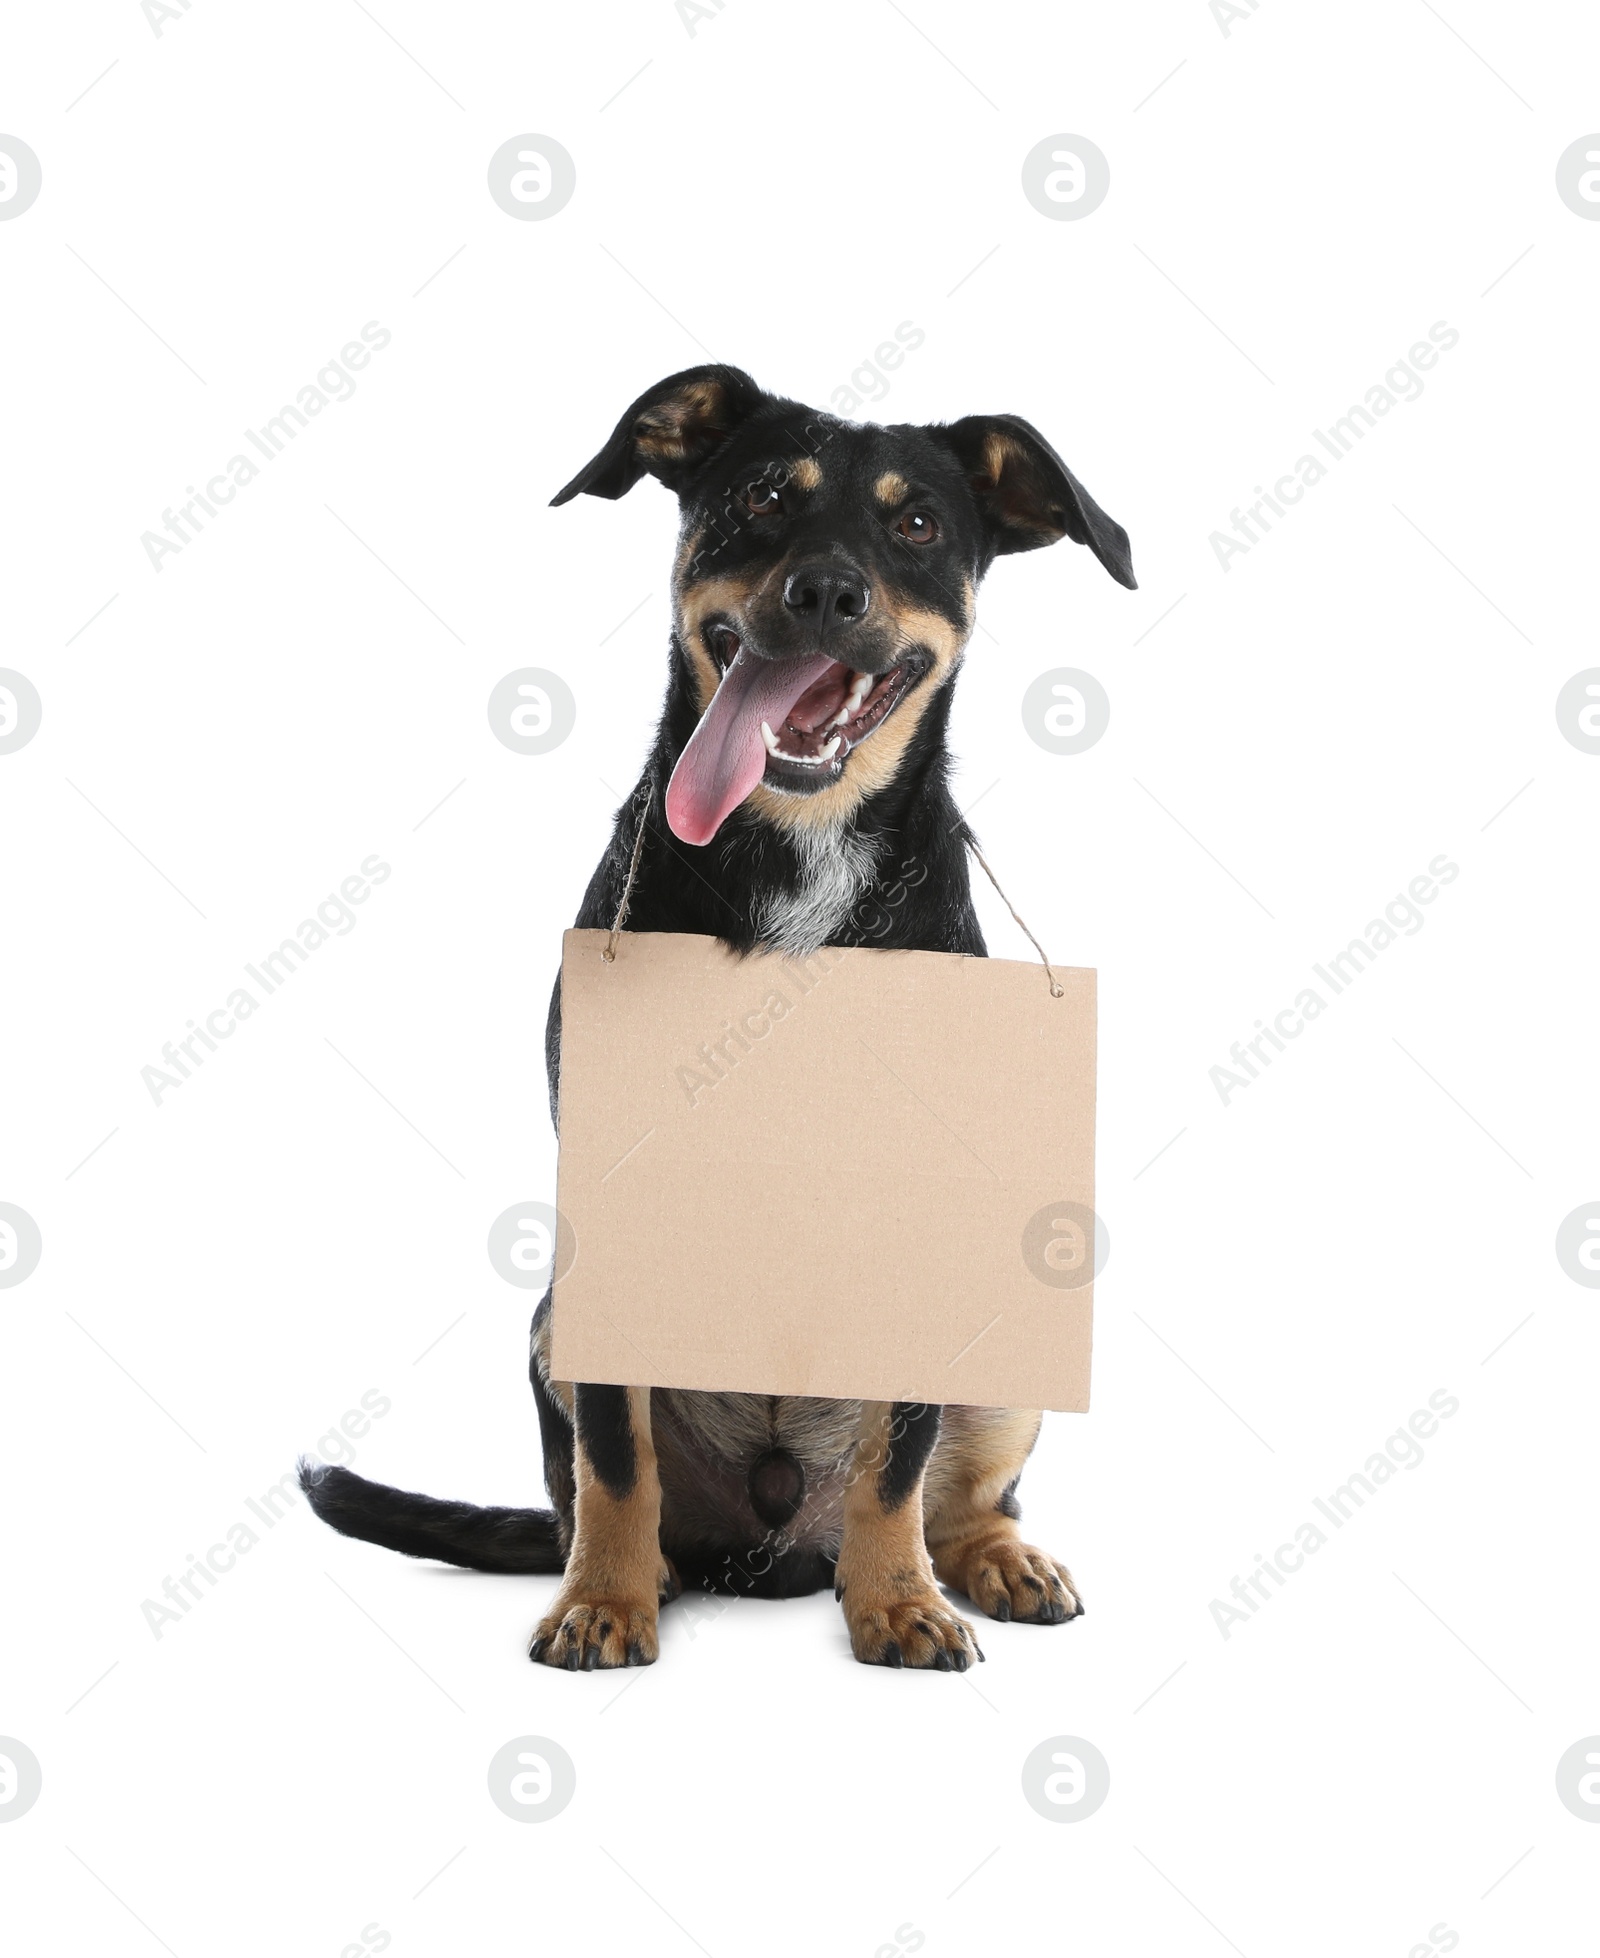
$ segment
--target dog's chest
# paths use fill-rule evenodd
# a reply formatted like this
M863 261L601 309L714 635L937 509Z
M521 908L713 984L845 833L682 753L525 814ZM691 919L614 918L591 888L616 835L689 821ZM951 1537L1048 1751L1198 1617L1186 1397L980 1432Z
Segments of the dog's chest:
M794 841L798 878L791 888L773 891L758 902L756 920L761 935L787 954L805 958L836 938L873 880L875 857L871 843L851 828L831 827L813 832L802 832Z

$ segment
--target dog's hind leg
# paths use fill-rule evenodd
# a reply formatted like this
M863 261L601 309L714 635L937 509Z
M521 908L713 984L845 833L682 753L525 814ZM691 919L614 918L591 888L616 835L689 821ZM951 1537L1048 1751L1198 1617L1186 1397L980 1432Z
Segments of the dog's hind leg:
M1021 1539L1014 1486L1038 1436L1042 1416L1031 1411L955 1406L945 1408L944 1426L924 1483L925 1538L938 1580L962 1592L992 1618L1042 1624L1060 1624L1082 1614L1083 1606L1066 1566Z
M677 1591L677 1577L659 1549L661 1495L652 1436L649 1388L579 1384L572 1389L575 1441L573 1454L574 1520L564 1579L553 1605L535 1629L528 1654L533 1660L570 1671L653 1663L658 1654L658 1605Z
M846 1494L836 1581L855 1657L865 1663L960 1671L982 1656L967 1622L953 1611L938 1590L923 1534L923 1479L940 1430L941 1409L925 1404L870 1402L863 1405L857 1445Z

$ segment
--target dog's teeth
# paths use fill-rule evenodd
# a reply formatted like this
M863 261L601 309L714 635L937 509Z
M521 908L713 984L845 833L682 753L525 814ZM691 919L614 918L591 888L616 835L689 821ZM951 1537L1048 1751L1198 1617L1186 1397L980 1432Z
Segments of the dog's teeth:
M842 736L836 735L814 756L790 755L782 747L768 724L764 720L760 726L767 751L776 758L796 765L807 766L820 766L831 760L841 744Z
M853 718L872 689L875 676L866 673L854 672L852 680L852 685L840 709L827 725L838 728Z

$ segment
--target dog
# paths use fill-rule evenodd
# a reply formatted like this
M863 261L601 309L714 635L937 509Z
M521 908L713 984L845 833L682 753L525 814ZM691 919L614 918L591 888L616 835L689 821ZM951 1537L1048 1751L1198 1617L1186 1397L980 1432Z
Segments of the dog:
M871 944L984 957L967 875L967 829L947 785L951 691L974 621L976 588L996 557L1069 539L1086 546L1118 583L1135 588L1127 539L1033 426L1011 415L971 416L946 425L859 426L765 392L741 369L711 364L671 375L631 404L602 449L552 500L622 497L648 474L680 500L668 690L654 748L587 889L576 924L609 929L625 904L629 931L712 934L738 950L771 945L794 955L868 942L861 901L887 878L900 893L892 908L872 906ZM324 1464L302 1464L301 1483L315 1513L345 1535L475 1570L560 1574L563 1582L528 1647L533 1661L573 1671L650 1664L658 1657L658 1609L686 1585L779 1598L834 1585L858 1661L959 1673L984 1654L942 1584L997 1620L1059 1626L1084 1610L1068 1568L1021 1539L1016 1484L1042 1424L1038 1411L681 1391L559 1381L550 1376L551 1293L532 1320L530 1369L552 1510L488 1508L405 1493ZM546 1047L552 1118L559 1130L560 984L551 1001Z

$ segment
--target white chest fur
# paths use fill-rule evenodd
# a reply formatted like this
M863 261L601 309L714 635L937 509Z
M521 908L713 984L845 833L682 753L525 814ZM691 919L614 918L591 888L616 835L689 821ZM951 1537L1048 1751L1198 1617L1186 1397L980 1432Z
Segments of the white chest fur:
M831 826L797 832L794 838L800 866L800 882L794 890L766 900L756 920L761 935L787 954L806 957L834 938L872 880L876 856L869 841L851 827Z

